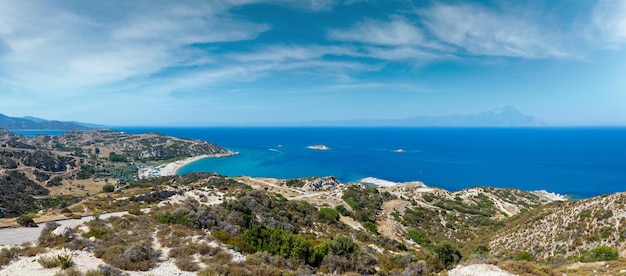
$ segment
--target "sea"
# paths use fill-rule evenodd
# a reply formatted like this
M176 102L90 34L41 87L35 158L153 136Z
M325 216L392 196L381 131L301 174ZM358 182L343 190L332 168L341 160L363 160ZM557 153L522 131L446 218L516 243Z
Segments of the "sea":
M354 182L366 177L372 177L395 182L421 181L428 185L456 191L475 186L511 187L526 190L546 190L579 199L617 192L626 191L626 128L390 128L372 127L368 128L312 127L231 127L188 128L120 127L114 129L131 133L157 132L167 135L208 141L239 153L232 157L203 159L181 168L178 173L183 174L194 172L216 172L222 175L285 178L294 178L320 176L334 176L344 183ZM315 145L325 145L329 150L310 149Z
M226 158L207 158L192 163L180 169L179 174L195 172L214 172L228 176L243 176L285 178L324 176L334 176L343 183L356 182L363 178L370 177L396 182L422 181L427 185L454 191L476 186L506 187L527 190L543 190L569 196L574 199L587 198L604 194L626 191L626 128L419 128L349 127L204 127L200 128L146 127L115 127L114 130L130 133L141 133L154 132L177 137L205 140L240 153ZM64 131L48 131L29 130L16 132L28 136L40 134L59 135ZM310 149L316 145L327 146L328 150Z

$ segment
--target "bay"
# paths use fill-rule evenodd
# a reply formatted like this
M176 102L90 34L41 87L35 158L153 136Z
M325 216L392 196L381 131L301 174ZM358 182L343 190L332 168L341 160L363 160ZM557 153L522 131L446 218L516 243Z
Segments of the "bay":
M179 174L194 172L214 172L230 176L247 175L257 177L289 178L333 175L345 183L358 180L365 177L374 177L397 182L422 181L427 185L454 191L474 186L512 187L527 190L546 190L579 198L584 198L626 190L626 128L331 128L257 127L159 128L134 127L115 129L132 133L158 132L167 135L208 141L241 153L234 157L201 159L180 169ZM331 150L318 150L306 148L313 145L327 145Z

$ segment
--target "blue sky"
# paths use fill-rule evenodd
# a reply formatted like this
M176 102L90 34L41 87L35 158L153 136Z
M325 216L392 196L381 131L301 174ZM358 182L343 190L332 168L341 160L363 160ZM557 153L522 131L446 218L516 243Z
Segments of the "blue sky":
M420 115L473 114L508 105L555 125L626 125L626 1L452 1L334 0L110 1L56 0L42 1L15 0L0 2L0 113L12 116L32 116L60 120L74 120L111 125L184 125L247 124L369 118L402 118Z

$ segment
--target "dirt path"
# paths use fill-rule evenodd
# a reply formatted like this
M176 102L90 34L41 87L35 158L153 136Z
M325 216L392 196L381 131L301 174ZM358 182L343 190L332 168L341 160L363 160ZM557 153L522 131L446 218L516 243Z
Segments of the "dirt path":
M235 179L243 182L250 185L257 185L268 186L282 192L280 193L282 194L286 197L292 197L290 194L293 193L300 195L304 195L307 194L306 192L299 190L279 185L277 185L268 181L250 177L237 177ZM289 192L289 194L288 193L285 192Z
M378 223L378 230L381 235L394 239L396 239L399 237L402 230L402 225L394 219L392 214L396 211L403 212L406 207L407 202L399 199L394 199L383 204L382 209Z

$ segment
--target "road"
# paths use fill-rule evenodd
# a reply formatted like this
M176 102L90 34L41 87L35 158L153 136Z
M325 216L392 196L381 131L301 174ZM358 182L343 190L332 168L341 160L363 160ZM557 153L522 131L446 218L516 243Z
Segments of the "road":
M33 227L27 228L8 228L0 229L0 245L20 245L27 242L36 242L45 224L45 222L38 223L38 228ZM71 227L72 228L93 219L93 216L87 216L80 219L73 219L57 221L58 224ZM117 212L113 213L103 214L99 218L104 219L115 216L122 216L128 213L126 212Z

